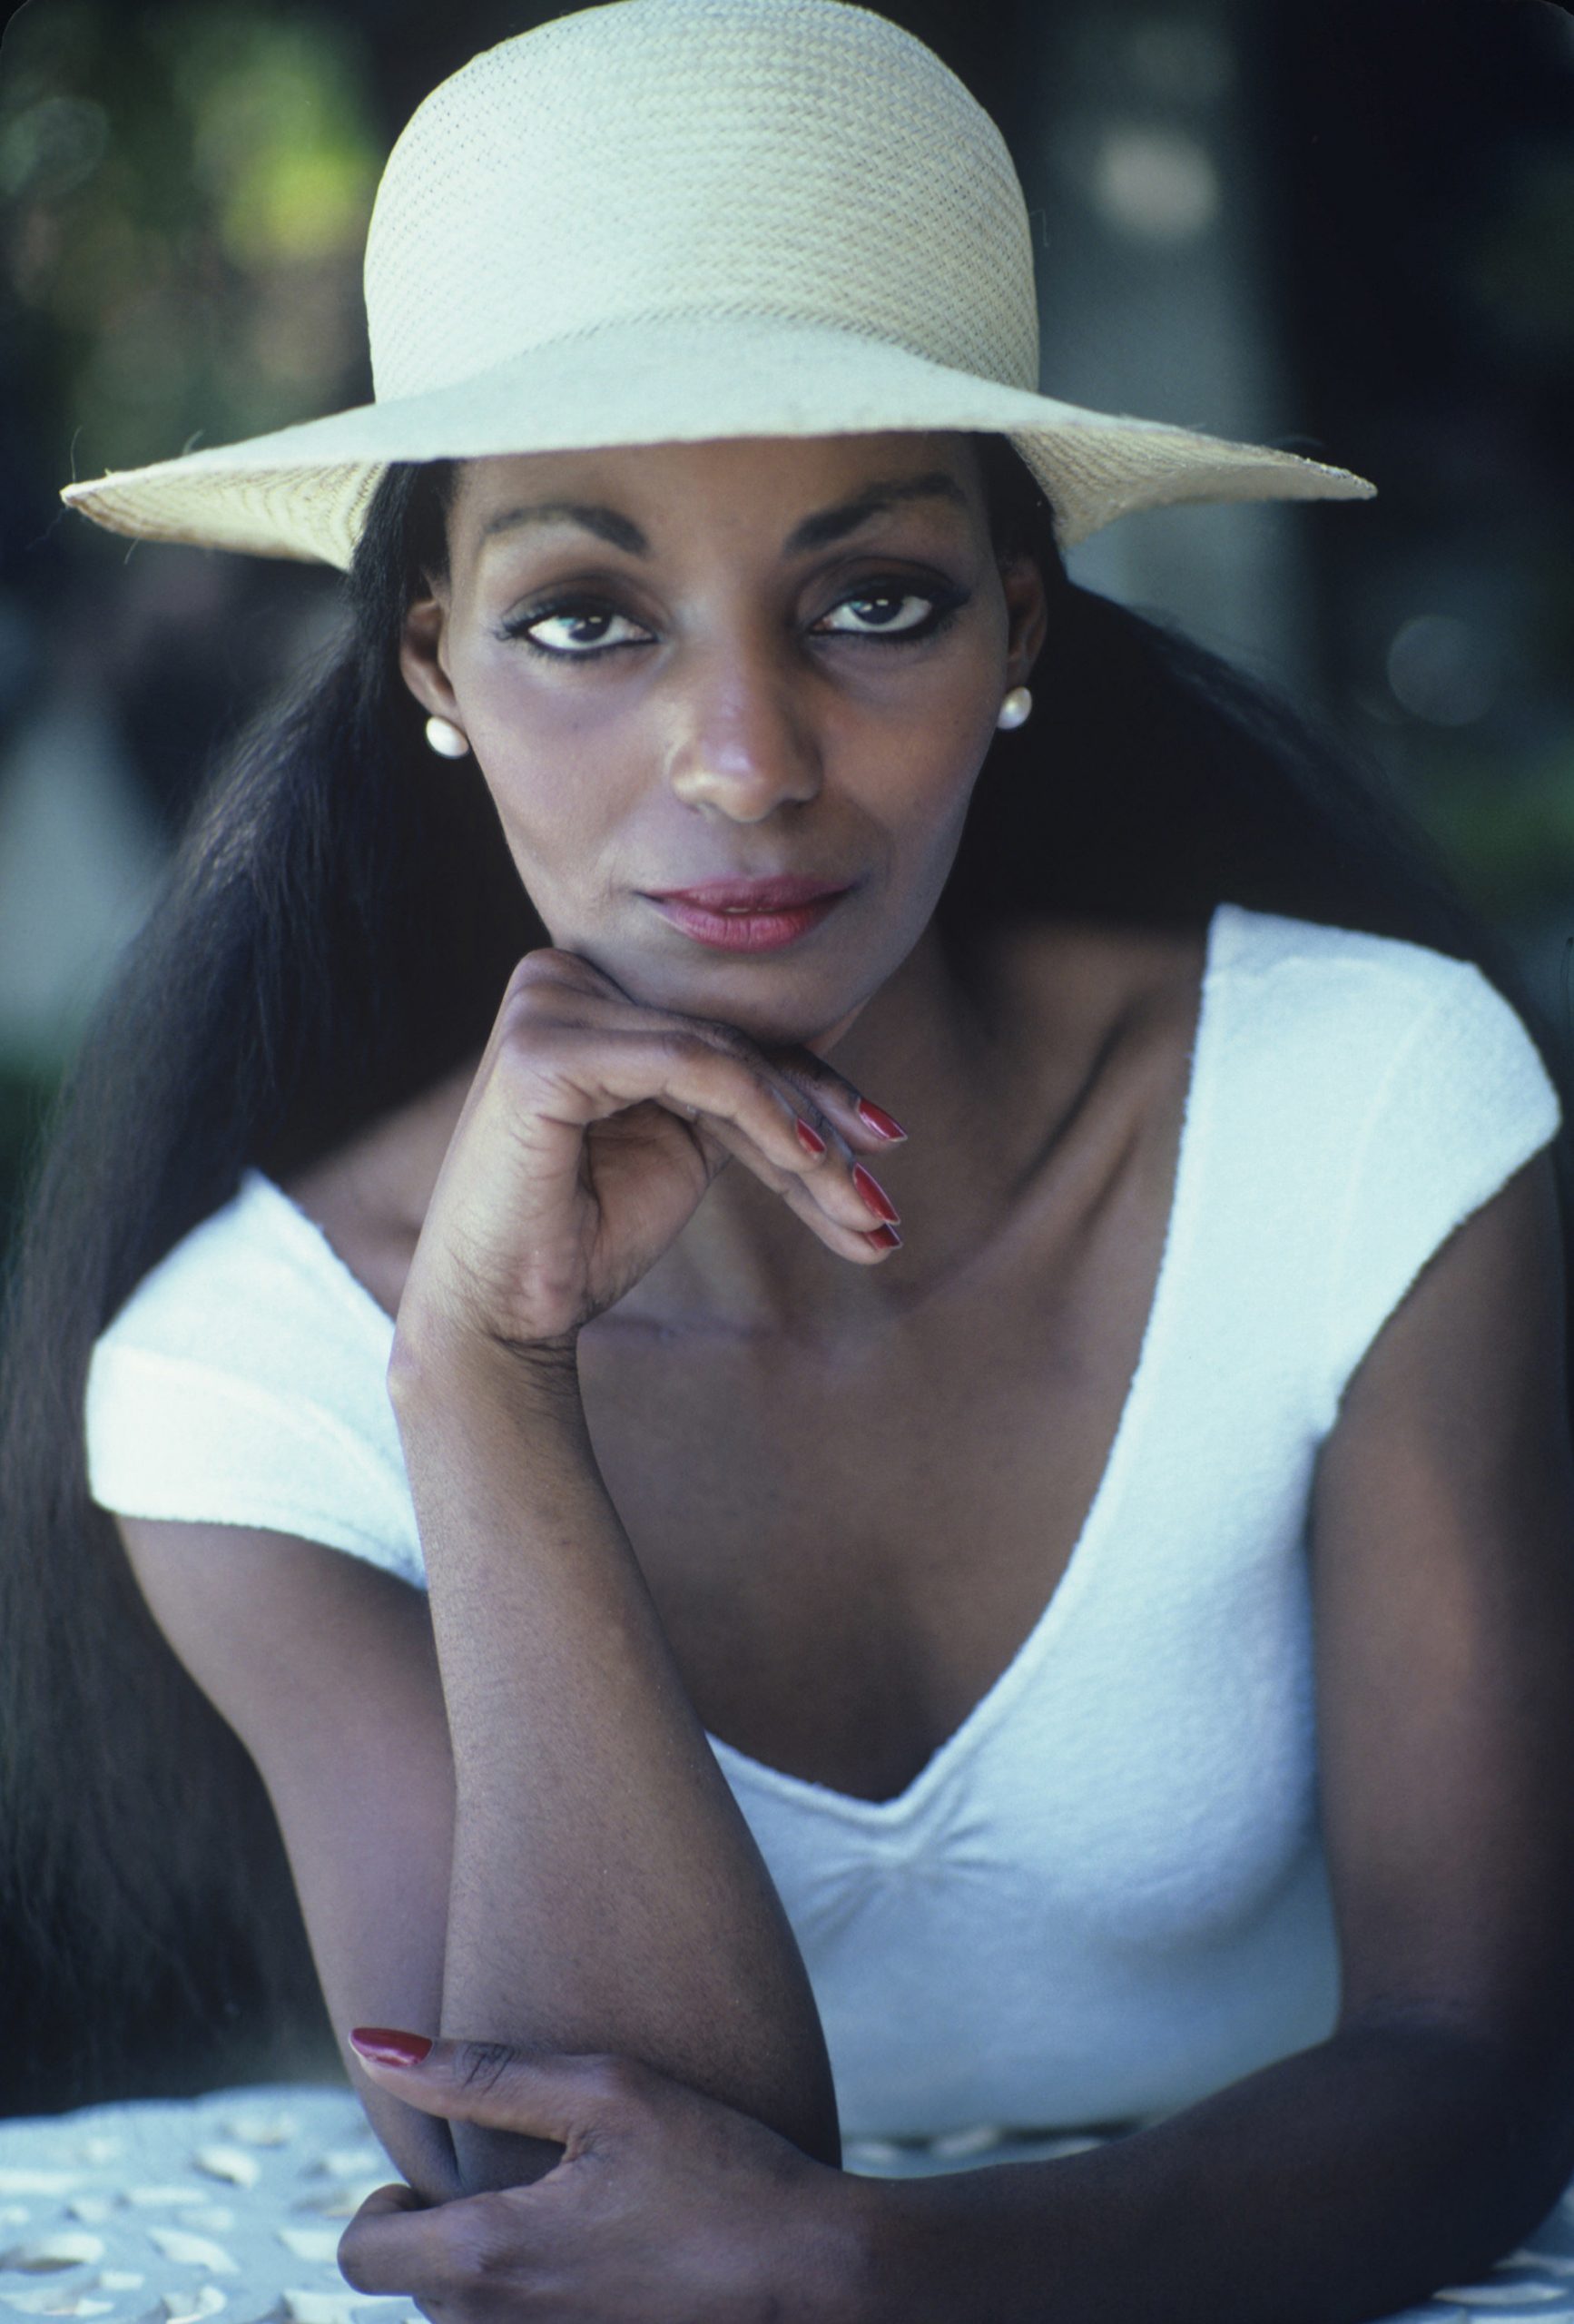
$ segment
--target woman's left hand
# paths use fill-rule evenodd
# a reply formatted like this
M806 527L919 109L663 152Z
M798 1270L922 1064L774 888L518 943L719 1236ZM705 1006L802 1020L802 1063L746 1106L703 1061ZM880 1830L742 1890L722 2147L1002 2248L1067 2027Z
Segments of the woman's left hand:
M863 2182L817 2162L753 2119L625 2057L523 2053L497 2043L438 2040L419 2064L393 2065L357 2049L369 2076L407 2102L433 2114L556 2142L566 2150L556 2166L533 2184L425 2206L408 2186L380 2188L363 2203L339 2244L340 2269L359 2291L408 2295L438 2324L538 2319L562 2324L830 2324L868 2312L859 2286L865 2264L860 2222Z

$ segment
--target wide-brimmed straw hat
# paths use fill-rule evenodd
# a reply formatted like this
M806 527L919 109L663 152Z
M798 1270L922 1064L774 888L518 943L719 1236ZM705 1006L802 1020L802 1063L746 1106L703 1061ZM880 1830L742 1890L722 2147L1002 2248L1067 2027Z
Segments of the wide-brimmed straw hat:
M1367 497L1373 487L1341 468L1161 423L1083 409L1038 393L1038 329L1029 225L1019 182L999 131L956 77L916 36L849 0L611 0L521 34L478 55L421 103L392 151L373 208L364 271L375 401L235 444L73 485L64 500L115 532L349 566L369 500L388 463L721 438L904 430L988 431L1007 436L1045 490L1067 547L1126 511L1176 502Z

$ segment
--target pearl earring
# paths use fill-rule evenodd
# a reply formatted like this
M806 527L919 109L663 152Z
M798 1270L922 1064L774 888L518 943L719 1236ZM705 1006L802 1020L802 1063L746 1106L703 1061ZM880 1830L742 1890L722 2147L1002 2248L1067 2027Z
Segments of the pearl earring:
M448 758L457 760L468 754L469 747L467 739L460 728L447 719L435 714L428 718L425 731L428 743L434 752Z
M1017 686L1006 694L998 715L997 725L1004 729L1014 729L1023 724L1030 714L1032 706L1032 694L1026 686Z

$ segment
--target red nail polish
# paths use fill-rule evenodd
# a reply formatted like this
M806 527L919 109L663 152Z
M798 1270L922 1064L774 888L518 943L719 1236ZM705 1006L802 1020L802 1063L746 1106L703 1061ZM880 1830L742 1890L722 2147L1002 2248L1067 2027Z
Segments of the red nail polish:
M795 1118L794 1125L799 1139L806 1153L816 1159L827 1151L826 1143L812 1128L801 1118Z
M867 1099L860 1098L856 1109L865 1125L881 1137L890 1140L904 1139L908 1135L900 1124L884 1109Z
M406 2067L418 2065L425 2060L433 2045L429 2038L398 2030L371 2027L351 2029L349 2038L353 2048L363 2056L389 2065Z
M881 1250L891 1250L901 1246L902 1239L895 1227L888 1223L874 1230L869 1232L865 1238L876 1248Z
M851 1174L855 1187L862 1198L878 1217L889 1223L899 1221L900 1214L872 1175L861 1165L855 1164Z

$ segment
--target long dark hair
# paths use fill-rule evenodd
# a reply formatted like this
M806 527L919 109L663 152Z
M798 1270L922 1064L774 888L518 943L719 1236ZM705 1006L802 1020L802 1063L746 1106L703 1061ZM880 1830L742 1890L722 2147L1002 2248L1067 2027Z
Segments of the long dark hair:
M245 738L201 800L158 906L123 963L54 1113L15 1251L0 1384L0 1907L14 1924L6 1975L14 2103L54 2103L313 2069L330 2055L320 2006L271 1810L246 1753L178 1665L140 1599L110 1520L87 1499L81 1413L93 1340L151 1266L231 1195L248 1164L286 1177L479 1049L514 961L546 935L521 890L473 760L434 775L396 658L403 611L443 561L448 468L392 468L375 493L348 582L343 638ZM1219 899L1416 940L1478 963L1525 1018L1573 1115L1559 1048L1499 940L1478 921L1392 797L1257 685L1184 638L1067 580L1044 498L1004 441L985 438L981 450L998 548L1037 557L1051 595L1050 637L1033 679L1039 715L990 752L939 918L949 945L1008 917L1062 912L1198 929ZM1568 1140L1559 1141L1565 1216L1569 1216Z

